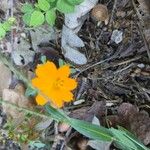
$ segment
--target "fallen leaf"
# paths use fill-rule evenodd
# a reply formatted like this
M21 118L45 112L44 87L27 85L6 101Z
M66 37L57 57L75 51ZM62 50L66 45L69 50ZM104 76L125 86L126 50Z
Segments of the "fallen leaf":
M56 33L53 27L41 26L42 27L35 28L35 29L30 31L31 36L31 40L32 44L34 50L37 51L39 50L39 45L43 44L41 43L47 44L45 43L49 43L50 40L55 40L56 38Z
M107 116L108 119L112 121L112 125L119 125L124 127L130 131L134 134L146 145L148 145L150 142L150 119L149 114L145 111L139 111L138 107L135 106L129 103L122 103L118 108L118 115L116 116ZM116 124L115 122L116 120Z
M61 41L62 49L64 56L72 62L78 65L82 65L87 63L87 59L85 55L79 51L79 48L84 46L84 44L82 40L77 36L78 31L80 30L84 22L88 16L88 12L95 6L98 1L99 0L92 0L94 1L88 0L84 0L81 4L76 6L75 9L76 10L72 13L65 14L65 25L63 26L62 33L62 37Z
M24 39L25 38L20 38L20 42L18 44L16 40L16 43L14 45L14 51L12 53L12 57L16 65L21 66L23 66L29 64L31 61L32 63L34 58L35 52L29 49L31 48L31 47L29 42Z
M23 88L20 84L20 88L18 85L16 88L17 89L4 89L2 95L2 99L7 102L8 101L10 103L14 104L19 107L28 108L32 108L34 105L33 101L35 100L27 99L24 95L25 90L24 92L23 89ZM19 119L22 120L24 119L24 113L19 111L15 108L9 105L5 104L3 104L2 107L3 107L3 111L7 114L7 116L11 117L11 118L19 120Z

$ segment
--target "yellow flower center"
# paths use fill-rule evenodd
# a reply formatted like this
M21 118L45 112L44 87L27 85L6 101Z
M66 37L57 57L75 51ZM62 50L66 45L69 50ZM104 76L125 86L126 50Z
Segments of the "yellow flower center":
M63 80L59 78L57 78L53 85L53 86L55 89L59 89L63 87L64 85L64 80Z

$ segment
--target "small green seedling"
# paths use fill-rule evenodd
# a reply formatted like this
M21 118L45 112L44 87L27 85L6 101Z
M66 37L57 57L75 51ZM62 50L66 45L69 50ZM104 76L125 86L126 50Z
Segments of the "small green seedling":
M82 0L38 0L38 1L34 6L28 3L24 4L22 8L22 12L24 13L23 18L24 23L31 27L36 27L41 25L44 24L45 21L50 25L52 26L55 25L55 21L57 16L56 15L56 10L57 10L62 13L70 13L74 11L76 5L80 5L79 4L84 1Z
M6 21L4 23L0 23L0 40L5 37L6 33L11 30L11 26L15 23L15 18L12 17L10 18Z

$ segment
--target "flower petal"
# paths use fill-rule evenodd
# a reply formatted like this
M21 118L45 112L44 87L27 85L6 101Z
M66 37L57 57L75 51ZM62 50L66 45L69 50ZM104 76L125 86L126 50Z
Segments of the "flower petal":
M36 78L32 79L32 85L42 91L46 93L44 94L49 93L50 88L51 89L53 82L53 80L47 79L48 80L44 79L43 79L39 77L40 78Z
M48 77L53 78L55 77L57 73L57 69L54 63L48 61L44 64L42 64L38 65L36 71L36 75L39 77L50 78Z
M63 91L60 93L64 102L69 102L73 100L73 94L69 91Z
M63 107L64 104L62 100L60 99L54 99L56 100L52 102L55 107L59 108Z
M72 90L76 88L77 87L77 83L75 79L67 78L64 80L64 88L70 90Z
M39 94L38 94L36 98L36 101L38 105L42 105L42 106L46 104L48 102L44 97Z
M62 107L64 102L63 103L63 98L60 90L52 89L51 89L47 96L51 99L51 101L56 107L61 108Z
M58 75L64 77L68 77L70 74L70 69L69 65L65 65L61 67L58 69Z

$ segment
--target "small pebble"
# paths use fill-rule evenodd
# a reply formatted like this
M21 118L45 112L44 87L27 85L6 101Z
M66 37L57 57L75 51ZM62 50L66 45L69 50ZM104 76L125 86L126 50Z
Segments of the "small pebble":
M142 69L143 68L146 66L142 63L140 64L137 65L137 66Z
M83 99L79 99L81 100L74 101L73 104L74 105L78 105L84 103L86 101Z
M119 44L123 39L123 32L118 30L114 30L111 36L111 40L117 44Z

